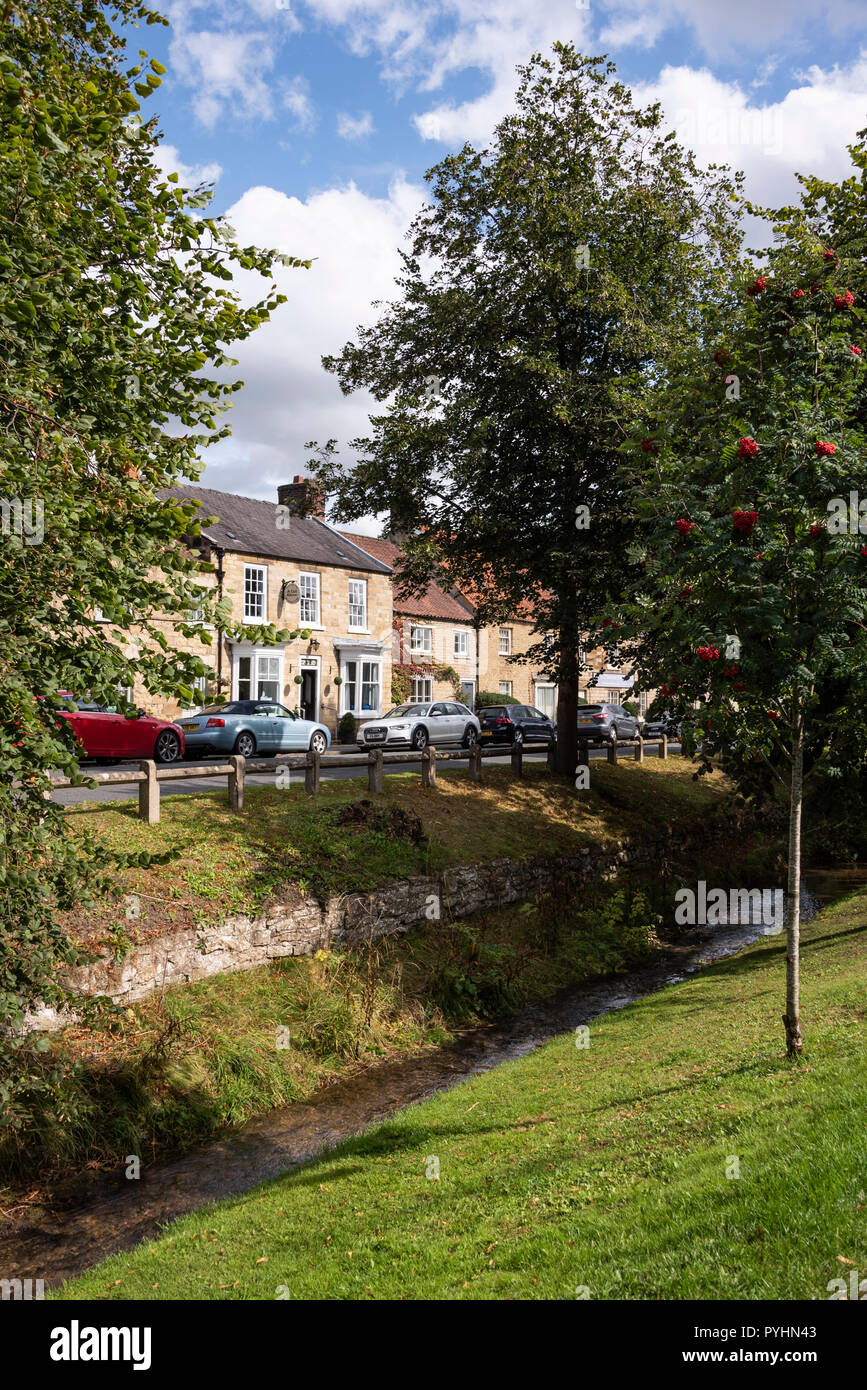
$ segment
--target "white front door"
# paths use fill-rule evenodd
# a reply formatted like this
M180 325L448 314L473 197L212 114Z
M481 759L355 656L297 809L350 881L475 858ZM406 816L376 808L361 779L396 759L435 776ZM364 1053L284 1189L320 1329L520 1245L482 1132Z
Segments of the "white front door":
M319 723L320 682L319 677L320 673L319 669L320 659L316 657L300 657L300 673L302 680L299 690L299 709L301 718Z

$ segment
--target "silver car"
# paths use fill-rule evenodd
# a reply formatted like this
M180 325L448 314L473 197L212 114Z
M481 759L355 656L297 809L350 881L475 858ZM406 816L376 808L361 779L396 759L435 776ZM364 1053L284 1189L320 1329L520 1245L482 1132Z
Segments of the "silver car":
M467 706L457 702L441 700L429 703L408 703L393 708L383 718L371 720L360 730L357 741L362 748L385 747L390 749L407 747L421 751L428 746L460 745L469 748L478 742L480 722Z
M640 730L639 721L621 706L613 703L579 705L577 719L579 742L616 744L619 738L630 740L638 738Z

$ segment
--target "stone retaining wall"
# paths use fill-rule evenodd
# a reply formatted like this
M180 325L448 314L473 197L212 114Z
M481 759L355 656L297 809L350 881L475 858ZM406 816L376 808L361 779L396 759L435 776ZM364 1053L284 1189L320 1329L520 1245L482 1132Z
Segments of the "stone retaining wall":
M481 863L452 866L433 876L421 875L394 882L372 892L329 897L324 903L312 897L293 907L279 906L259 916L234 916L211 928L183 930L158 937L131 949L121 961L106 954L94 963L67 971L64 982L74 994L86 996L106 995L119 1004L130 1004L163 987L194 982L222 972L253 969L285 956L307 955L337 944L361 944L381 936L400 934L442 918L461 918L554 891L559 884L614 876L629 864L658 864L663 853L688 850L734 829L734 818L724 817L684 835L668 834L653 840L623 841L606 846L587 847L568 855L520 860L500 858ZM49 1032L65 1025L71 1018L43 1007L27 1017L26 1028Z

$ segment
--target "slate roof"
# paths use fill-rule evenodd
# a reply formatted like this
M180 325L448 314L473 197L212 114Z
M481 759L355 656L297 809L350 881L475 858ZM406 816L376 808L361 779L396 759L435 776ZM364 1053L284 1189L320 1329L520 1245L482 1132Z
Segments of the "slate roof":
M191 485L178 485L161 491L159 495L164 498L173 496L185 501L200 500L203 515L218 517L217 521L203 529L202 535L210 544L230 552L375 573L390 574L391 566L365 548L347 542L357 538L343 535L326 523L314 517L290 516L289 526L283 529L277 527L277 504Z
M417 617L468 624L472 624L472 615L465 606L452 597L434 581L430 581L422 595L402 594L396 581L394 595L394 608L397 613ZM340 531L340 535L365 549L370 555L394 570L400 555L400 548L390 540Z

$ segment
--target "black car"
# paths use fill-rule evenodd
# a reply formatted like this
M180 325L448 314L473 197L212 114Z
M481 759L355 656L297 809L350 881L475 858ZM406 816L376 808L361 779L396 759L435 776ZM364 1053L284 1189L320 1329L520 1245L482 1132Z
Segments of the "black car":
M556 724L535 708L518 704L509 704L488 707L479 711L480 726L480 738L483 743L493 743L502 742L517 746L524 744L542 743L547 746L556 741Z
M664 735L671 739L676 739L680 731L680 722L678 718L666 711L662 714L647 720L642 730L642 734L645 739L659 738Z

